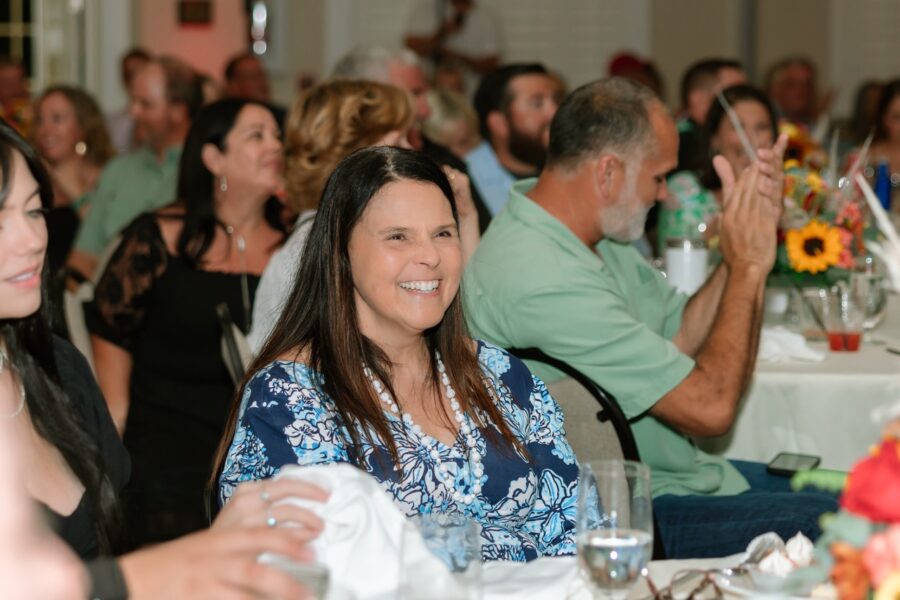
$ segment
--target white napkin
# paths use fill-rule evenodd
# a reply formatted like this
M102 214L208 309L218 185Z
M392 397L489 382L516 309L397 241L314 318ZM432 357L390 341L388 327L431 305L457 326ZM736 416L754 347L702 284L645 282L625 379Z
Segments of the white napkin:
M565 557L545 557L526 563L497 561L485 564L482 571L483 588L485 600L517 600L521 599L534 600L591 600L592 594L586 581L580 575L575 556Z
M789 331L780 325L776 327L764 327L761 332L758 354L758 360L766 362L781 362L793 360L820 362L825 359L825 352L813 349L807 344L805 339L802 335Z
M329 499L324 503L294 498L285 501L310 509L324 521L324 531L312 544L318 562L328 568L330 575L330 598L352 597L358 600L395 598L399 584L401 549L405 517L396 507L374 477L348 464L333 464L300 467L289 466L282 469L276 478L289 477L313 483L331 492ZM416 539L406 536L405 567L432 585L434 589L445 589L453 584L450 572L440 560L429 551L421 538Z

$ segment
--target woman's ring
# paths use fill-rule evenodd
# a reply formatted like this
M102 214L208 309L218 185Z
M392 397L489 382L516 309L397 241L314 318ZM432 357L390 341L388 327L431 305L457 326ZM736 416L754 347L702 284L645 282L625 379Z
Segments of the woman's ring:
M272 514L271 505L266 512L267 517L266 520L266 525L271 528L274 528L277 524L277 520L273 514Z
M263 502L268 504L271 500L270 495L264 485L263 488L260 494L260 497Z

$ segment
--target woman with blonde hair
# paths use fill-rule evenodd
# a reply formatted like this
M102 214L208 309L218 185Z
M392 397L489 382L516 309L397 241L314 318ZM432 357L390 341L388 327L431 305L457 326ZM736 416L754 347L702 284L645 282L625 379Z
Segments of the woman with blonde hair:
M290 210L298 214L292 233L281 249L275 253L263 274L255 296L252 331L247 335L251 349L255 355L262 346L279 316L293 283L302 252L318 207L326 181L339 162L355 150L372 146L394 146L410 148L407 135L415 120L408 93L394 86L369 81L337 80L318 85L297 99L288 116L285 134L285 164L287 203ZM447 169L460 210L460 234L466 258L470 255L480 238L477 213L469 193L468 177L458 171Z

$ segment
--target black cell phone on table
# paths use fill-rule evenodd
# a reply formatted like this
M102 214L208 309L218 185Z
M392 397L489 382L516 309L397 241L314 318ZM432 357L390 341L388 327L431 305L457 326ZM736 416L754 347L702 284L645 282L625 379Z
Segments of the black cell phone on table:
M784 452L780 452L767 466L767 472L774 475L785 476L793 476L796 472L806 470L812 469L818 466L820 462L820 457L816 456Z

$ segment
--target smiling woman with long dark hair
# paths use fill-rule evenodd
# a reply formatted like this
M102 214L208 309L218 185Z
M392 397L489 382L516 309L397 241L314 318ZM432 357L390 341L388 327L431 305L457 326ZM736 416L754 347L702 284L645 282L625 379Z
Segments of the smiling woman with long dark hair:
M118 543L121 521L116 495L128 478L128 457L117 436L86 361L70 344L52 336L47 324L49 320L47 251L48 237L43 214L52 206L53 187L38 155L14 132L0 120L0 385L6 393L1 397L14 399L12 405L0 406L0 434L13 440L14 447L25 459L25 487L32 497L43 505L63 538L83 559L111 553Z
M377 147L356 151L339 164L327 183L286 308L244 382L219 451L216 473L221 502L228 501L239 481L269 478L285 465L349 462L372 474L406 515L458 510L482 522L485 559L529 560L543 555L573 554L577 464L564 434L562 413L542 382L532 376L525 365L499 348L468 337L459 291L463 263L455 201L449 181L440 168L423 155L399 148Z

